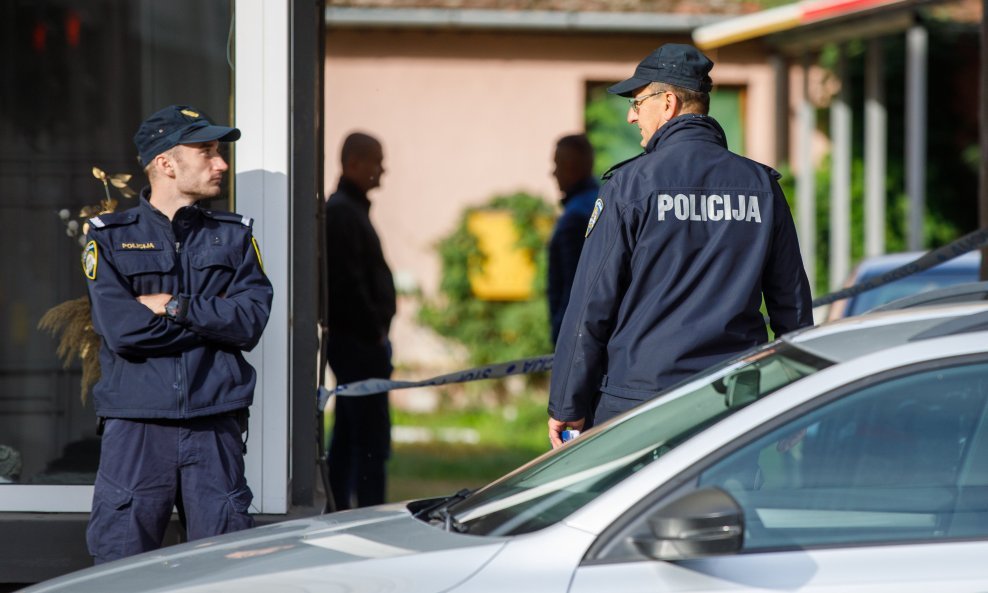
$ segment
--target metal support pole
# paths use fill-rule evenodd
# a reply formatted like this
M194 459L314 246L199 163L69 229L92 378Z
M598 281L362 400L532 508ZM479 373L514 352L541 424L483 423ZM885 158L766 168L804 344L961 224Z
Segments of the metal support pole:
M789 162L789 63L787 58L780 54L773 54L770 58L775 81L775 115L774 119L775 139L775 159L774 166L778 166L783 163Z
M846 45L840 44L838 48L837 74L840 81L840 89L830 108L832 151L830 201L830 290L836 290L842 286L850 271L850 205L851 183L851 137L852 117L849 102L849 88Z
M885 100L882 40L875 38L868 42L866 61L865 120L865 256L875 256L885 253L886 205L887 141L887 112Z
M922 250L924 246L923 225L925 212L926 155L928 32L921 26L917 25L909 29L906 34L906 119L905 124L906 192L909 200L907 234L908 249L915 251Z
M979 118L980 149L979 186L979 212L980 228L988 228L988 0L982 0L982 17L980 31L980 69ZM980 276L981 281L988 280L988 248L983 248Z
M798 113L796 188L796 208L797 228L802 256L805 270L812 286L815 286L816 230L815 176L812 154L812 138L814 130L815 111L809 95L809 80L811 61L810 53L802 56L802 88Z

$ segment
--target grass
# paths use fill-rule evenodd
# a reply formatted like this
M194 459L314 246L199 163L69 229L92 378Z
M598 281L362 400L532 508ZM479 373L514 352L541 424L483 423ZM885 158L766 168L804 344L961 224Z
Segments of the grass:
M436 412L416 413L391 407L392 425L432 435L432 440L420 442L393 441L387 469L388 478L386 499L390 502L449 495L463 488L478 488L529 462L549 450L549 438L546 432L546 389L530 389L514 396L492 397L491 382L484 381L467 387L461 386L456 395L444 394ZM467 433L476 439L472 442L443 440L452 432ZM325 420L327 440L333 425L332 413L326 413Z
M426 442L395 442L388 468L388 500L395 501L451 494L462 488L478 488L537 457L549 449L546 433L545 391L531 391L512 398L506 403L485 405L476 401L463 407L441 406L439 411L426 414L394 410L393 422L395 426L423 428L440 437L449 428L476 434L477 442L445 442L441 440Z
M474 489L484 485L526 463L538 454L518 448L489 447L482 445L472 445L440 443L397 443L393 448L392 458L389 462L387 500L392 501L431 497L451 494L463 488Z
M514 396L491 399L489 383L474 392L460 393L456 397L446 396L436 412L416 413L392 408L392 420L394 427L411 428L434 437L428 442L403 442L395 439L392 446L392 456L388 464L387 501L396 501L449 495L463 488L476 488L487 484L549 450L546 428L546 409L547 395L545 389L533 389ZM475 442L442 440L452 432L477 438ZM332 424L331 414L326 416L327 435Z

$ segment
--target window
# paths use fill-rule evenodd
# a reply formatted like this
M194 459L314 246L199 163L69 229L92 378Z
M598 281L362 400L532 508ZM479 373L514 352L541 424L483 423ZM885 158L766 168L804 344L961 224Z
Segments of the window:
M744 510L746 529L744 549L751 550L988 536L988 364L980 363L919 372L863 388L783 426L736 451L699 475L699 487L718 486L732 494Z
M615 82L601 82L591 81L586 84L586 102L584 113L586 133L595 151L594 174L599 176L613 166L642 152L641 137L638 127L627 123L628 99L607 93L607 88ZM745 155L744 122L744 113L746 93L743 87L717 86L710 94L710 113L724 129L729 149L738 154Z
M57 342L36 327L41 316L54 305L87 295L80 262L78 215L82 207L98 203L105 196L101 183L92 177L92 168L132 175L131 187L138 191L144 182L131 138L143 117L171 103L187 103L199 107L220 123L231 121L232 71L229 60L232 2L125 0L0 2L0 154L0 212L7 223L0 258L5 279L0 294L0 465L4 503L19 495L31 510L87 510L86 491L75 498L65 491L47 498L25 485L92 485L98 460L99 443L92 403L80 399L80 369L76 360L64 370L56 354ZM122 211L135 202L113 193Z
M741 155L745 155L745 137L744 130L746 93L744 87L733 87L718 85L710 94L710 109L709 114L719 122L724 130L729 150Z
M628 103L626 98L607 93L607 87L614 83L588 82L586 86L586 104L584 110L585 127L587 136L595 151L594 174L600 176L611 167L642 152L640 131L636 126L627 124Z

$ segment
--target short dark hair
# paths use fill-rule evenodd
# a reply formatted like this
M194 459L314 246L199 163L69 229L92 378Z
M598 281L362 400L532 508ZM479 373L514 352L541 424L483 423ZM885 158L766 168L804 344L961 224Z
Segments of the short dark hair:
M375 138L368 134L360 132L353 132L346 137L343 143L340 156L341 160L341 165L345 168L347 164L350 160L355 158L359 159L367 156L371 149L380 146L380 142Z
M592 169L594 158L594 148L585 134L582 133L563 136L557 141L556 148L566 148L571 150L579 157L582 162L588 169Z
M653 82L649 84L649 89L654 92L664 89L667 89L673 93L682 104L684 112L695 113L706 115L709 113L710 100L710 94L706 92L695 91L667 83L663 82Z

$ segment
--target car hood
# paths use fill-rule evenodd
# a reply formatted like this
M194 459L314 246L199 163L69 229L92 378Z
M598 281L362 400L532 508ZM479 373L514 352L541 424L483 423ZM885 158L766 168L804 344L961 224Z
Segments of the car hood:
M322 593L423 592L444 591L460 583L482 567L504 544L506 539L453 534L413 518L404 505L387 505L284 522L166 548L58 577L25 590L31 592L58 591L113 593L127 591L200 593L281 591L286 592L318 591Z

